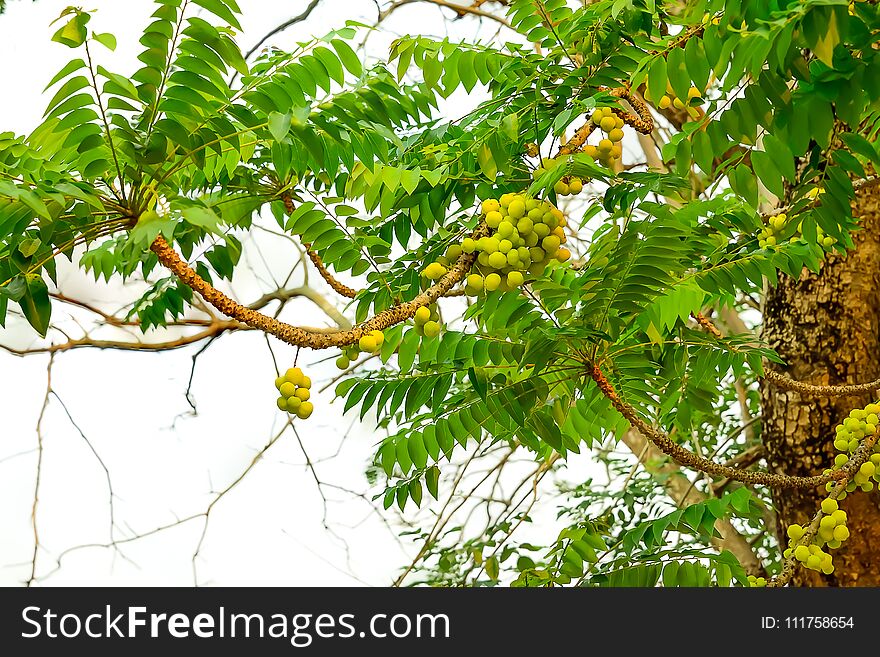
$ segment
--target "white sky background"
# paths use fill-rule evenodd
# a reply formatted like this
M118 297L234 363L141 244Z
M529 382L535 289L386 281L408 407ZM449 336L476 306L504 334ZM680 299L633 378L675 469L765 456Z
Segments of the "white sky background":
M326 487L329 532L322 524L322 500L295 437L289 431L239 485L214 507L194 575L192 557L204 525L200 518L124 545L121 552L93 546L65 555L60 569L48 576L62 551L82 544L104 544L110 540L107 480L102 467L57 400L52 397L43 420L44 454L38 513L41 550L38 556L39 585L388 585L415 547L408 539L399 540L365 501ZM223 336L199 358L192 389L199 413L193 417L184 395L196 346L160 354L81 349L56 356L51 384L109 470L114 490L115 538L120 540L204 511L215 492L231 484L283 423L274 405L274 367L265 338L256 331ZM31 519L36 463L36 426L46 389L47 356L14 357L0 350L0 585L17 586L28 580L34 541ZM50 42L50 23L69 2L58 0L13 0L0 20L0 81L5 92L0 108L0 131L29 132L39 121L48 98L41 93L46 83L72 55L72 50ZM312 419L296 425L322 481L374 495L363 475L379 436L352 417L341 418L342 404L331 405L332 390L317 396ZM444 23L439 8L412 4L399 10L368 42L369 54L383 59L394 36L411 32L471 39L495 35L497 23L466 20ZM94 0L84 8L97 10L90 27L118 35L117 53L105 59L117 73L135 71L141 31L155 6L147 0ZM309 19L269 41L282 47L342 25L347 18L373 23L377 14L373 0L325 0ZM273 274L283 279L296 256L285 242L259 242L270 271L252 248L245 251L253 270L238 274L232 288L240 300L254 299L270 288ZM244 50L273 27L303 10L307 1L238 0L244 12ZM105 285L68 266L61 268L61 290L114 312L137 296L117 284ZM300 360L315 382L313 393L338 372L331 362L314 363L337 354L303 351ZM306 300L292 301L282 317L297 324L328 325L328 319ZM0 342L22 348L40 343L21 319L10 316ZM282 371L292 364L294 349L272 343ZM457 116L475 100L453 96L449 111ZM310 283L326 292L320 280L313 272ZM73 316L86 323L95 317L77 312ZM546 542L556 537L552 529L541 538ZM70 311L55 306L59 317ZM76 323L64 323L77 334Z

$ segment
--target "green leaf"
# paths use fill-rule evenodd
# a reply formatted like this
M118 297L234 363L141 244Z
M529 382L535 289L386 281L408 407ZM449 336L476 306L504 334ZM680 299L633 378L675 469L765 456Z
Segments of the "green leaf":
M439 500L438 493L438 489L440 473L440 469L435 465L433 465L425 472L425 478L426 486L429 492L435 500Z
M347 42L340 39L332 39L331 44L336 52L345 68L356 77L360 77L363 73L362 65L359 58Z
M111 51L115 51L117 46L117 42L116 38L113 34L109 33L93 33L93 39L103 45Z
M26 287L25 294L18 302L26 319L38 334L45 338L49 327L51 315L51 303L47 286L42 277L35 274L28 274L26 278Z
M661 56L657 56L652 63L649 69L647 83L648 93L650 97L656 105L667 92L667 84L668 82L666 60Z
M230 25L241 31L241 26L233 10L222 0L192 0L192 3L204 8L223 20L227 21Z
M498 172L497 165L489 145L484 143L480 147L477 154L478 163L483 174L491 180L494 180Z
M213 233L219 233L219 218L212 209L201 206L191 206L182 211L183 218L188 223Z
M825 12L827 15L827 21L824 34L820 35L819 39L812 45L812 50L821 61L831 68L833 68L833 54L834 50L840 41L840 34L837 19L837 12L832 10Z
M485 560L485 571L488 577L493 580L497 580L499 576L499 565L498 558L494 555Z
M766 152L760 151L751 151L751 160L754 170L758 177L768 190L778 198L784 197L784 190L781 173L777 169L772 159Z
M274 139L279 142L283 142L290 129L292 116L289 112L282 114L278 112L271 112L268 117L268 128Z

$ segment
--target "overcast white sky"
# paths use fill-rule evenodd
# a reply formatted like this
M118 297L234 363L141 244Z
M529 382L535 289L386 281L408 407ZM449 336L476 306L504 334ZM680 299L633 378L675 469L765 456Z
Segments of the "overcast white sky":
M273 447L252 473L214 507L194 576L192 557L204 525L200 518L124 545L119 552L95 546L68 552L55 572L59 554L76 546L106 543L111 539L107 479L95 451L111 473L117 541L204 511L215 492L231 484L282 424L274 405L274 366L264 337L255 333L240 333L217 340L199 359L192 390L199 412L194 418L184 396L196 347L163 354L125 353L87 349L59 354L52 370L52 385L86 438L75 429L58 400L52 397L43 420L44 454L38 512L41 545L37 573L40 584L69 585L313 585L388 584L411 550L361 499L327 487L329 532L323 525L323 503L296 438L289 432ZM0 585L19 585L29 578L34 539L31 520L36 464L36 424L45 393L48 356L19 358L0 352ZM0 22L0 82L5 91L0 110L0 131L29 132L39 121L48 98L41 91L53 74L71 57L71 50L50 42L50 23L68 3L60 0L12 1ZM300 436L322 482L372 494L363 475L378 436L352 418L341 418L341 405L330 406L331 392L316 395L314 416L300 426ZM115 72L134 71L140 33L155 5L146 0L94 0L86 8L97 9L92 26L116 34L120 45L110 61ZM308 21L275 37L272 42L282 47L341 25L347 18L373 23L377 11L372 0L324 0ZM268 289L268 281L291 266L292 253L282 240L259 242L266 262L249 249L253 270L237 277L233 289L240 299L252 299ZM385 57L390 39L405 32L430 33L447 29L437 8L414 5L402 8L367 44L372 56ZM244 11L244 47L306 7L306 0L278 1L238 0ZM64 266L60 287L64 292L114 311L135 296L116 285L107 286ZM10 317L6 331L0 328L0 343L21 347L40 343L20 319ZM299 324L327 325L328 319L303 299L292 304L284 317ZM337 372L331 363L313 364L328 355L304 352L302 358L318 387ZM469 39L494 36L498 25L456 20L453 34ZM282 371L291 364L294 350L273 344ZM64 325L77 332L76 319L86 324L95 317L77 312Z

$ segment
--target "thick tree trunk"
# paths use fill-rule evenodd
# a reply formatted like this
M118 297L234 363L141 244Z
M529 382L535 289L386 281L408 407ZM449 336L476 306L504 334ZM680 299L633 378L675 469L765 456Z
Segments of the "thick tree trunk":
M873 187L862 190L853 206L854 216L861 218L862 230L855 235L856 248L845 256L830 256L817 276L806 271L799 281L783 276L777 288L768 291L764 316L764 338L787 363L780 370L797 380L818 384L860 383L880 378L880 189ZM852 410L873 401L869 396L831 399L807 399L767 383L762 386L762 436L771 470L794 475L813 475L830 466L836 453L833 447L834 426ZM880 495L858 492L849 495L840 505L848 512L851 537L840 549L833 551L835 570L829 577L799 567L792 584L811 586L880 586ZM779 520L780 543L788 544L784 534L789 524L809 522L825 494L823 490L810 491L778 490L773 493Z

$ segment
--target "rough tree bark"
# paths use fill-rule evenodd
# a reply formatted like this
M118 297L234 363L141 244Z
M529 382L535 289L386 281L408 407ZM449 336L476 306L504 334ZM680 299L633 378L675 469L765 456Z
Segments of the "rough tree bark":
M862 230L855 235L856 248L844 256L830 256L818 274L806 273L798 280L782 276L778 287L768 290L764 315L764 339L787 363L778 370L798 380L821 385L866 382L880 377L880 187L861 189L853 205L853 216L861 218ZM771 470L796 475L812 475L831 465L835 452L833 445L834 427L849 411L873 401L869 396L828 399L806 399L796 392L783 390L765 382L761 391L763 411L762 436ZM805 586L880 586L880 496L876 491L851 493L841 504L848 514L851 537L840 549L834 551L835 572L828 576L800 568L791 584ZM777 508L779 541L787 545L785 530L791 523L808 523L825 494L824 490L783 490L772 493Z

